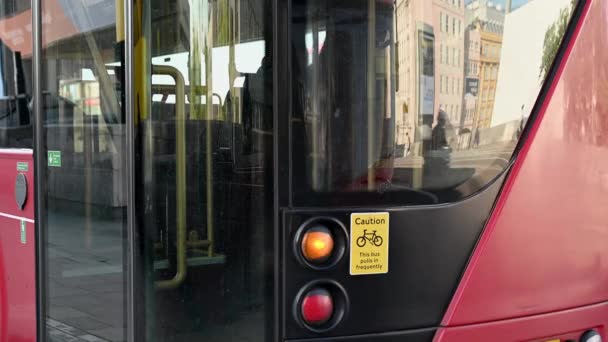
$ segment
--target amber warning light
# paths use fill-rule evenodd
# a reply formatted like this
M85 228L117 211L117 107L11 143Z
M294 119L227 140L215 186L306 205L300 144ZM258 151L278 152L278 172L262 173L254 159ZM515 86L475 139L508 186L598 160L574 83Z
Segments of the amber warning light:
M317 264L323 263L329 259L333 252L334 248L334 238L330 230L322 226L315 226L306 231L303 236L301 242L301 246L302 256L309 262Z

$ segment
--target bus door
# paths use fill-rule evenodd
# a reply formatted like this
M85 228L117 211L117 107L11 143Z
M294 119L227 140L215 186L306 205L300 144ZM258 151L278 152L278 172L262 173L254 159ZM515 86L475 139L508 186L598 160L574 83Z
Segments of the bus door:
M221 341L270 340L276 312L273 304L275 236L272 163L273 159L273 2L269 0L194 0L99 1L41 0L37 19L40 24L40 113L38 125L42 138L38 142L41 257L41 332L47 341L190 341L194 340ZM131 28L133 35L128 37L126 28Z
M136 273L138 283L135 295L139 339L147 341L182 341L191 340L224 341L269 340L273 336L271 327L275 319L272 301L274 253L273 126L274 111L272 0L175 1L152 0L139 3L135 8L134 33L134 73L135 205L140 239L141 257Z

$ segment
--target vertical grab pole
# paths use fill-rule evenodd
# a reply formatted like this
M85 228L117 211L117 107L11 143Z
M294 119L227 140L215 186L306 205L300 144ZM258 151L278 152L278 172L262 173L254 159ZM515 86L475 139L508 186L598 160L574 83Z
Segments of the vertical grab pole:
M317 191L324 191L321 181L325 179L325 174L321 175L320 159L322 154L321 149L322 147L318 139L323 133L319 132L321 125L320 121L324 119L321 112L320 93L319 89L321 85L320 82L320 74L321 70L319 54L319 24L317 18L317 10L313 14L312 25L311 29L312 33L312 85L312 113L309 113L309 119L311 122L312 150L312 181L313 189Z
M134 70L133 66L134 54L133 16L134 12L133 0L121 0L116 2L117 40L121 39L120 35L122 30L124 46L124 63L122 70L124 77L123 91L124 97L123 107L125 128L126 170L127 200L127 241L128 245L126 269L127 273L126 282L127 286L126 335L127 342L135 342L144 338L138 331L139 326L136 322L136 297L138 289L137 284L137 276L140 264L138 257L138 241L136 213L135 174L136 163L135 156L135 124L136 126L134 99ZM122 22L122 28L117 24Z
M207 17L208 23L206 32L207 36L205 49L206 55L205 63L206 73L206 85L207 89L206 100L206 143L206 186L207 238L211 243L208 248L208 256L212 258L214 251L213 240L214 220L213 216L214 212L213 201L213 165L212 144L213 140L212 133L213 105L213 84L212 65L213 59L212 54L214 42L213 31L214 24L213 20L214 16L213 11L213 0L208 0L208 13Z
M37 341L45 342L46 338L46 285L45 279L46 271L46 261L44 244L46 243L45 224L46 197L45 168L46 161L44 147L44 137L41 76L42 72L42 41L41 0L32 0L32 4L33 62L33 107L34 153L35 193L35 202L36 206L35 213L36 267L36 297L37 331Z
M375 133L376 126L375 123L375 86L376 78L375 65L376 19L376 0L368 0L368 26L367 49L367 116L368 132L367 137L368 157L366 163L367 163L368 177L367 184L370 191L375 188L375 179L376 179L374 166L375 162L374 158L376 154Z

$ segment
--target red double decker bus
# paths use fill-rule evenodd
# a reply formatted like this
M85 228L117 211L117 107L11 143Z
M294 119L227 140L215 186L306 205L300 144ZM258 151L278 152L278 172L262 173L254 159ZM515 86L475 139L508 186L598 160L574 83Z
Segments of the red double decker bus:
M567 341L600 342L608 337L608 158L608 48L608 1L599 0L145 0L0 0L0 342L68 341L233 342L374 342Z

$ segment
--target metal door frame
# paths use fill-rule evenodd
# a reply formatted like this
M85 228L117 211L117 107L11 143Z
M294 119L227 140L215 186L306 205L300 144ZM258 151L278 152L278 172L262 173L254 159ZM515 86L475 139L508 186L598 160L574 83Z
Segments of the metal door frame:
M44 177L44 169L42 166L46 161L45 154L40 152L44 150L44 134L42 120L42 110L41 57L42 48L41 31L42 26L41 13L41 0L31 0L32 18L32 32L33 54L32 58L33 70L33 108L34 154L35 218L36 269L36 293L37 341L46 341L46 282L44 281L46 272L46 250L43 245L46 240L46 228L42 220L45 216L46 197L40 195L45 193L46 185Z

